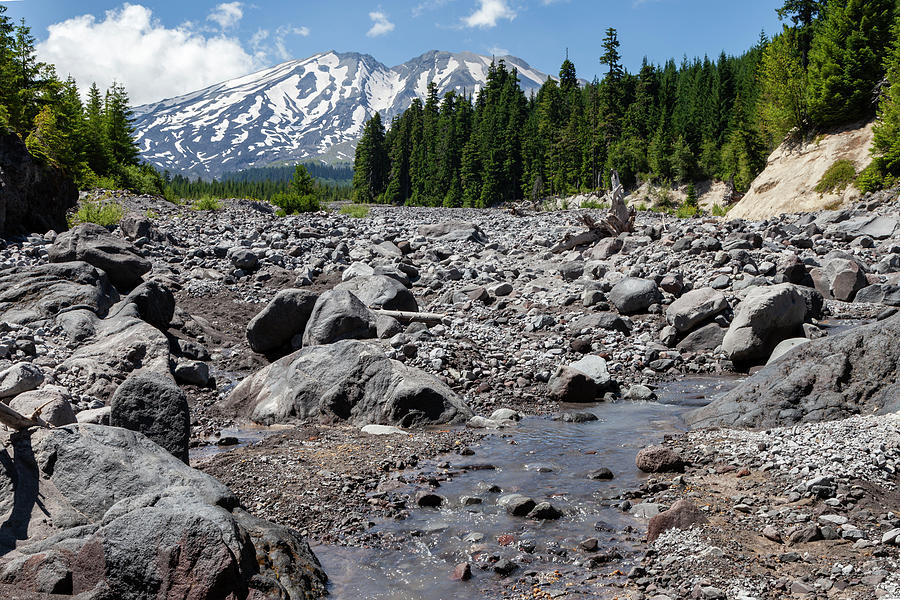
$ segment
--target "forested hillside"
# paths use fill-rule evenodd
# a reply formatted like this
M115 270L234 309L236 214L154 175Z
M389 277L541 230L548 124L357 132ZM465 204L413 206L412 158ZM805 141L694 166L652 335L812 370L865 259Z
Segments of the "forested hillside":
M475 98L449 93L439 99L433 85L425 102L416 101L386 129L378 114L368 122L356 151L354 189L358 200L448 206L488 206L504 200L560 195L607 187L611 170L616 169L627 187L641 180L676 183L704 179L732 180L738 191L746 190L765 164L767 155L788 135L803 136L820 129L861 121L875 116L879 89L887 90L883 116L896 121L895 87L880 86L887 71L895 80L900 69L886 65L892 39L897 40L896 0L787 0L778 13L784 21L783 30L771 39L762 34L757 44L741 55L670 60L661 66L644 62L638 74L625 71L616 29L607 29L600 50L605 76L579 87L575 65L566 58L559 71L559 82L549 79L537 93L527 98L518 85L516 71L507 69L502 60L491 68L485 89ZM871 188L896 166L891 161L881 163L880 180L869 173L863 178ZM895 140L896 135L884 125L882 136Z
M103 94L95 84L91 86L86 103L82 103L75 80L71 77L61 80L53 66L38 61L35 54L34 39L24 21L16 24L5 15L6 7L0 4L0 129L17 134L24 139L29 151L40 159L61 168L74 178L80 187L132 187L152 173L152 168L139 166L138 153L134 144L128 95L123 85L115 83Z

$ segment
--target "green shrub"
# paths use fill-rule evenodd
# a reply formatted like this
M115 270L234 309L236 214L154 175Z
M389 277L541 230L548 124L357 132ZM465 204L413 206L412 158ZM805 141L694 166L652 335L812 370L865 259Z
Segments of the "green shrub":
M645 212L648 210L646 205L645 202L640 202L635 207L637 211Z
M877 191L883 189L892 187L897 184L898 179L888 173L884 159L880 157L876 157L868 166L859 173L854 183L857 188L864 193Z
M685 203L680 205L675 212L675 215L679 218L690 218L698 216L700 210L698 206Z
M712 216L721 217L725 216L727 213L727 209L718 204L713 204L711 211Z
M581 204L580 208L585 209L609 209L609 204L605 202L599 202L593 199L591 199L586 201Z
M349 204L341 207L339 211L342 214L347 215L352 218L366 218L369 214L369 207L361 204Z
M70 228L82 223L94 223L106 227L118 224L124 216L124 209L120 204L103 200L90 201L89 199L79 203L78 209L68 216L67 221Z
M842 159L834 162L826 171L814 189L817 193L838 192L842 192L849 184L853 183L856 177L856 172L854 164L850 160Z
M292 214L317 211L321 209L319 200L315 194L305 194L301 195L290 192L280 192L275 194L271 197L270 202L281 209L286 214Z
M219 200L210 196L205 196L201 198L194 200L191 205L191 209L197 211L216 211L222 209L223 206Z

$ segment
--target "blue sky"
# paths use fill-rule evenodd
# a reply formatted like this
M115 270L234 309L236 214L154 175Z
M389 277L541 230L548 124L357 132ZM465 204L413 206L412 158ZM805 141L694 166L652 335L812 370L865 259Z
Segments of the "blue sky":
M774 11L784 0L754 0L748 3L731 0L415 0L408 2L365 2L353 0L224 2L193 0L120 3L97 0L0 0L12 18L24 17L38 41L39 57L57 65L62 76L71 73L85 86L93 79L103 88L114 79L124 82L136 104L173 96L293 58L301 58L326 50L366 52L390 67L432 49L516 55L542 71L556 74L567 50L581 78L590 79L603 72L598 60L604 30L611 26L618 30L624 65L635 72L645 55L655 64L673 58L743 52L757 40L761 29L771 35L782 27Z

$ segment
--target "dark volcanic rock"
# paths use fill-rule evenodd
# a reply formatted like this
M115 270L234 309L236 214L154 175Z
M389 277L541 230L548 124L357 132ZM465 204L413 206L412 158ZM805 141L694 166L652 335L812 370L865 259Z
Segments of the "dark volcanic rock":
M661 302L662 296L655 282L650 280L628 277L615 285L608 294L610 300L622 314L633 314L645 311L650 305Z
M769 427L842 418L857 414L886 414L900 410L900 314L884 321L852 329L840 335L811 341L795 349L789 354L767 366L711 404L688 414L687 421L694 426L719 425L733 427Z
M0 237L31 232L43 233L52 230L61 231L66 229L66 211L77 204L78 192L73 180L58 169L40 163L29 153L22 140L14 134L0 132Z
M164 332L168 329L174 315L176 302L172 293L167 287L156 281L149 281L141 284L126 296L125 301L133 303L136 307L139 315L143 320Z
M71 307L82 306L102 318L119 296L110 283L105 273L84 262L67 262L58 264L43 264L31 269L11 269L0 271L0 320L15 323L30 323L54 318Z
M286 289L278 292L269 304L248 323L246 336L251 347L255 352L266 353L288 345L293 337L297 335L302 335L318 298L316 294L308 290L296 289Z
M356 277L335 286L334 290L343 290L351 292L368 307L395 310L415 312L419 310L414 296L403 284L396 279L385 275L374 275L366 277Z
M82 597L145 600L176 597L203 600L274 597L305 600L324 596L327 578L306 542L296 532L255 518L240 508L237 498L218 481L183 464L141 434L118 428L81 424L9 435L11 449L2 451L0 474L0 513L9 516L0 532L0 581L20 592L55 592Z
M463 422L473 414L466 404L448 387L432 375L387 358L377 345L353 340L346 340L331 344L304 348L274 363L244 380L226 400L227 407L258 422L269 424L311 419L319 421L348 421L356 425L387 424L408 427L430 424Z
M83 261L103 270L118 290L130 290L141 283L143 275L151 270L151 263L140 255L134 246L122 238L112 234L103 227L90 223L84 223L58 236L55 242L48 249L49 261L56 263L75 261Z
M118 387L111 400L110 424L115 427L121 427L142 433L186 463L188 462L188 445L190 433L190 421L189 410L186 396L172 379L161 374L149 372L142 372L130 376Z
M340 340L353 339L368 339L375 338L377 334L375 316L355 295L348 291L330 290L321 295L316 301L307 323L302 339L303 346L310 346L333 343Z
M786 283L773 286L753 288L741 303L736 315L723 339L723 350L731 360L740 363L758 363L766 360L774 347L783 340L795 336L809 313L806 297L801 291L806 289Z

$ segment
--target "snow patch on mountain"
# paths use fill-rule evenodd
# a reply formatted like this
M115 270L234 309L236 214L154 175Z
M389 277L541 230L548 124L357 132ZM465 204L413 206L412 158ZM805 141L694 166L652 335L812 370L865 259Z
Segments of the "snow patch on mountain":
M431 51L400 65L388 68L369 55L329 51L304 59L290 61L181 96L135 108L135 136L142 158L161 169L208 178L242 168L317 158L325 160L349 160L366 121L378 111L387 123L409 106L415 97L424 100L429 82L435 81L441 95L450 90L460 93L477 94L485 83L492 58L467 52L457 53ZM518 68L521 87L526 90L537 89L548 77L516 57L504 56L506 66Z

